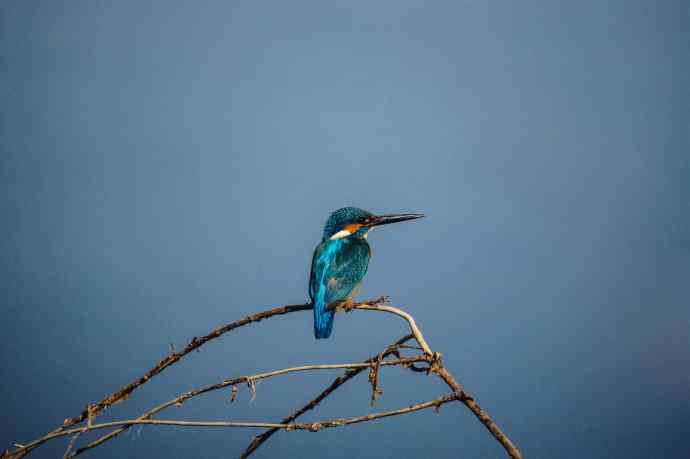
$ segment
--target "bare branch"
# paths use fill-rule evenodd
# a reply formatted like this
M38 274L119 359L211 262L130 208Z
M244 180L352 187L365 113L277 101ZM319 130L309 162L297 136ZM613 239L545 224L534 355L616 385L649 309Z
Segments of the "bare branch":
M351 309L369 310L386 312L400 316L407 321L411 331L417 341L422 348L425 354L432 355L431 349L425 340L414 319L410 314L400 309L383 304L388 301L386 297L382 297L372 302L363 302L352 305Z
M167 368L176 363L183 357L199 348L208 342L219 337L224 334L237 328L272 317L289 313L308 310L312 309L312 304L306 304L288 305L253 314L215 329L203 337L194 337L181 352L173 352L160 361L142 376L119 390L106 397L99 402L91 405L91 413L93 417L104 409L125 399L136 389ZM79 423L85 420L89 416L88 408L75 417L65 419L62 427L58 428L55 432Z
M316 432L323 429L336 427L375 420L387 417L406 414L432 407L436 407L457 399L456 394L450 394L426 402L395 410L369 414L353 418L329 420L312 423L289 423L285 424L256 422L199 421L164 420L150 419L134 419L95 424L78 428L64 430L47 435L43 441L47 441L57 438L92 431L122 426L141 425L175 426L184 427L238 428L270 428L283 429L288 431L305 430Z
M401 347L416 348L412 346L402 346L410 337L405 337L379 355L362 363L344 364L305 365L227 380L217 384L188 392L142 414L138 419L97 424L93 422L97 414L112 405L126 399L132 392L158 374L204 344L236 328L274 316L312 309L312 304L289 305L254 314L216 329L201 338L194 337L182 351L177 352L171 347L171 354L159 362L141 377L95 404L91 404L78 416L66 419L62 426L42 437L25 445L16 445L15 451L5 451L1 457L20 458L49 440L74 434L64 457L74 457L113 438L131 426L141 424L186 426L197 427L262 427L270 429L256 437L244 452L243 457L247 457L276 431L281 429L317 431L321 429L362 422L415 411L433 406L436 410L447 401L458 400L465 404L513 459L522 459L521 453L490 417L462 387L442 364L441 354L432 351L412 316L400 309L385 304L388 298L382 297L374 301L349 304L347 310L356 309L385 312L399 316L406 320L413 336L423 352L423 356L402 358L399 351ZM246 383L253 389L255 381L294 372L336 368L347 368L346 372L314 399L278 424L254 422L193 422L187 421L153 420L152 416L172 405L180 405L190 398L229 386L233 387L233 400L236 395L236 384ZM453 395L394 411L370 414L366 416L307 424L294 424L294 420L303 413L314 408L317 404L344 383L365 369L370 368L370 380L372 384L372 402L378 394L378 366L402 365L418 372L435 373L454 391ZM70 452L78 436L83 432L113 427L117 428L76 451ZM87 419L88 424L80 428L68 428ZM414 362L425 362L429 367L423 368L415 366ZM384 356L394 354L398 360L383 360ZM337 304L328 306L337 310Z
M383 305L381 300L376 300L373 304L361 303L353 306L353 309L359 309L381 311L392 313L404 318L408 323L413 334L426 355L433 356L432 372L437 373L442 380L454 391L460 401L467 406L483 425L487 428L497 441L498 440L512 459L522 459L521 453L508 437L479 405L460 385L445 367L441 364L441 355L438 353L432 353L431 349L426 342L413 317L404 311L394 307ZM376 391L375 377L372 383L373 391ZM372 402L376 396L373 393Z
M67 459L71 456L71 452L79 437L84 431L83 429L73 435L69 442L66 450L64 454L63 455L63 459Z
M378 382L379 369L381 362L382 357L380 355L371 365L369 375L369 381L371 385L372 392L370 401L370 405L374 406L375 402L378 398L383 392L380 390Z
M284 418L281 422L283 424L291 423L301 415L313 409L323 400L328 397L331 393L363 371L366 368L350 369L342 375L338 377L325 389L317 396L301 408L296 411L292 414ZM245 459L250 455L276 432L281 429L276 428L272 428L253 438L252 442L248 446L240 458ZM366 360L364 363L371 363L380 356L385 357L397 351L404 343L413 338L411 334L403 337L388 347L381 353Z
M133 391L170 366L176 363L182 358L191 352L199 348L208 342L219 337L224 334L237 328L272 317L289 313L309 310L314 307L309 303L304 304L288 305L275 308L248 316L215 329L203 337L194 337L181 352L174 352L174 346L171 346L171 353L159 362L142 376L126 386L104 398L100 402L90 405L81 413L74 417L65 419L62 426L52 432L57 432L63 429L79 423L87 419L89 415L95 416L100 412L110 406L128 398ZM385 306L376 306L388 300L386 297L381 297L376 300L354 304L353 308L366 309L378 309L399 315L407 320L418 342L421 335L412 317L405 312ZM421 337L424 344L420 344L427 354L428 346Z
M307 371L341 369L365 369L374 365L368 361L363 363L328 364L316 365L307 365L288 368L225 380L220 383L189 391L154 408L143 414L135 420L142 421L149 419L154 415L174 405L180 406L188 400L203 394L238 384L245 383L253 385L254 381L266 379L290 373ZM64 457L74 457L89 449L115 437L135 423L123 423L120 428L94 441L88 445L72 453L68 450ZM29 452L47 441L60 437L60 432L53 432L41 438L25 445L10 453L14 455ZM415 362L423 362L428 360L425 356L419 356L380 362L380 366L408 365ZM90 423L86 426L78 429L71 429L81 432L91 431L94 424Z
M494 437L504 448L510 457L514 459L522 459L521 453L504 432L498 426L487 413L479 405L470 395L466 393L462 387L455 379L445 367L441 366L436 372L439 376L447 385L453 389L458 399L473 412L478 419L489 431Z

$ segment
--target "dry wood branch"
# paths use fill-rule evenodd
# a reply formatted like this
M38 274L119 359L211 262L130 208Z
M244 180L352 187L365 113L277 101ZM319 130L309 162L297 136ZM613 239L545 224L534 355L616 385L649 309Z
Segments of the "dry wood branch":
M119 390L106 397L96 404L91 405L91 415L94 416L106 408L125 399L136 389L167 368L176 363L186 355L198 349L208 342L219 337L224 334L237 328L272 317L289 313L313 309L311 304L298 304L296 305L288 305L253 314L215 329L203 337L194 337L181 352L173 352L164 358L142 376ZM57 430L69 427L85 420L89 414L88 406L83 412L74 417L65 419L62 427Z
M462 387L455 379L445 367L441 366L436 372L441 379L453 390L459 400L472 411L479 420L490 432L494 437L504 448L510 457L514 459L522 459L521 453L508 437L470 395L466 393Z
M187 401L197 396L246 382L261 380L296 372L339 369L357 369L361 370L372 367L372 362L357 363L309 365L288 368L225 380L219 383L199 389L189 391L158 406L148 411L135 420L144 421L167 408L174 406L180 406ZM54 432L26 445L16 450L13 454L27 452L54 438L59 438L61 432ZM387 366L406 365L429 360L424 356L418 356L380 362L380 366ZM94 441L94 447L112 438L136 423L123 423L120 428ZM73 457L93 447L87 444L87 447L81 448L73 453L67 452L65 457ZM92 429L93 424L89 423L86 427L71 430L83 433Z
M65 430L47 435L45 441L86 432L128 425L146 425L194 427L229 428L270 428L283 429L288 431L305 430L316 432L323 429L337 427L379 419L387 417L406 414L425 409L439 406L457 399L456 394L450 394L432 400L396 410L375 413L347 419L343 418L312 423L289 423L285 424L256 422L197 421L164 420L148 419L134 419L95 424L83 427Z
M370 368L369 377L369 381L371 385L372 392L370 402L371 406L374 406L375 402L378 398L383 392L380 390L379 385L378 377L379 373L379 368L381 364L381 360L377 358L372 364Z
M93 422L97 414L112 405L124 400L136 389L164 370L204 344L236 328L274 316L312 309L311 304L289 305L254 314L216 329L201 338L196 337L180 352L174 351L138 379L95 404L90 405L78 416L66 419L62 426L40 438L24 445L16 445L16 450L3 452L3 457L19 458L52 439L100 429L117 428L76 451L71 453L73 444L69 444L65 457L74 457L113 438L132 425L145 424L202 427L263 427L269 429L254 439L242 456L247 457L277 430L309 430L313 431L407 413L430 407L438 408L442 404L456 399L465 404L513 459L522 459L520 452L489 416L462 387L442 364L441 354L432 351L412 316L401 309L386 305L387 298L383 297L373 301L348 305L348 309L358 309L391 313L405 319L415 339L423 352L423 356L401 358L399 353L400 345L410 338L405 338L387 349L380 355L361 363L353 364L332 364L300 366L228 380L186 393L146 412L137 419L97 424ZM345 375L336 379L330 386L308 404L279 423L243 422L194 422L149 419L155 414L172 405L178 405L195 396L225 387L246 383L254 388L254 381L293 372L347 367ZM355 418L326 421L322 423L300 424L292 423L298 416L313 408L322 400L352 377L367 368L371 369L373 377L370 376L374 399L378 390L377 386L378 366L403 365L413 370L436 374L454 391L452 395L398 410L372 414ZM68 428L86 419L90 422L86 426L70 429ZM397 355L397 361L383 360L383 355ZM424 361L428 364L427 368L416 367L412 363Z
M400 309L382 304L378 300L372 303L362 303L353 305L353 309L380 311L398 315L407 321L411 331L417 341L422 348L425 354L432 355L433 353L430 348L412 316L404 311Z
M366 368L350 369L337 378L325 389L317 396L305 405L290 415L282 419L281 424L291 423L301 415L313 409L323 400L328 397L331 393L363 371ZM251 442L242 455L240 459L245 459L250 455L276 432L281 429L276 428L272 428L253 438ZM411 334L403 337L393 344L389 346L381 353L366 360L364 363L371 363L381 356L384 358L398 350L404 343L413 338Z
M431 371L439 376L455 393L458 399L469 408L477 418L489 431L494 437L504 448L510 457L514 459L522 459L521 453L504 432L498 426L488 414L479 405L462 387L455 379L449 371L441 364L441 353L432 353L431 349L426 342L414 319L411 315L397 308L381 304L381 301L377 300L374 305L366 303L355 305L353 309L376 310L392 313L404 318L408 323L412 332L425 354L434 356Z
M413 317L404 311L394 307L384 305L383 303L387 302L387 298L383 297L371 303L362 303L354 305L352 309L358 309L382 311L391 313L402 317L407 321L414 336L426 355L432 355L434 359L432 366L432 372L437 373L440 378L454 391L460 401L467 406L478 419L504 448L510 457L514 459L522 459L521 453L508 437L479 405L462 387L455 379L452 375L441 363L441 355L438 353L432 353L431 349L426 342ZM374 392L376 390L375 379L372 383Z

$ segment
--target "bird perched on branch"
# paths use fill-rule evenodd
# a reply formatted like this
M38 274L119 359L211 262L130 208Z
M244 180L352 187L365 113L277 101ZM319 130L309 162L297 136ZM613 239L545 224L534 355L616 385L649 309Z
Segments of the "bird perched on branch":
M353 207L346 207L334 211L326 222L321 243L316 248L313 255L309 286L309 292L314 312L314 334L316 339L327 338L331 335L335 310L327 306L332 305L343 305L346 309L352 304L351 299L355 289L366 274L371 253L367 238L368 232L376 226L421 218L423 214L398 214L377 216L365 210Z

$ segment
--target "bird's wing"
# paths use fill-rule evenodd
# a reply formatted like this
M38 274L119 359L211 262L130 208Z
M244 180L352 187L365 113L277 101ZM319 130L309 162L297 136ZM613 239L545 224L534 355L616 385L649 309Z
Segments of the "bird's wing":
M320 256L323 249L324 244L319 244L314 251L310 270L309 289L309 295L312 302L316 301L316 295L318 291L318 287L320 272L323 268L323 266L319 266L318 260Z
M369 246L365 241L330 241L319 246L315 252L312 264L310 283L310 295L314 301L321 284L325 284L325 304L344 300L348 298L356 286L360 283L367 271L369 258Z

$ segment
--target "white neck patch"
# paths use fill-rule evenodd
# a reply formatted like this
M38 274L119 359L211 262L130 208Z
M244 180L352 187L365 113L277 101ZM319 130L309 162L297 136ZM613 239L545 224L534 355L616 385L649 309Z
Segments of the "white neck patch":
M329 238L330 240L334 240L343 238L353 234L346 230L342 230L340 231L339 231Z

